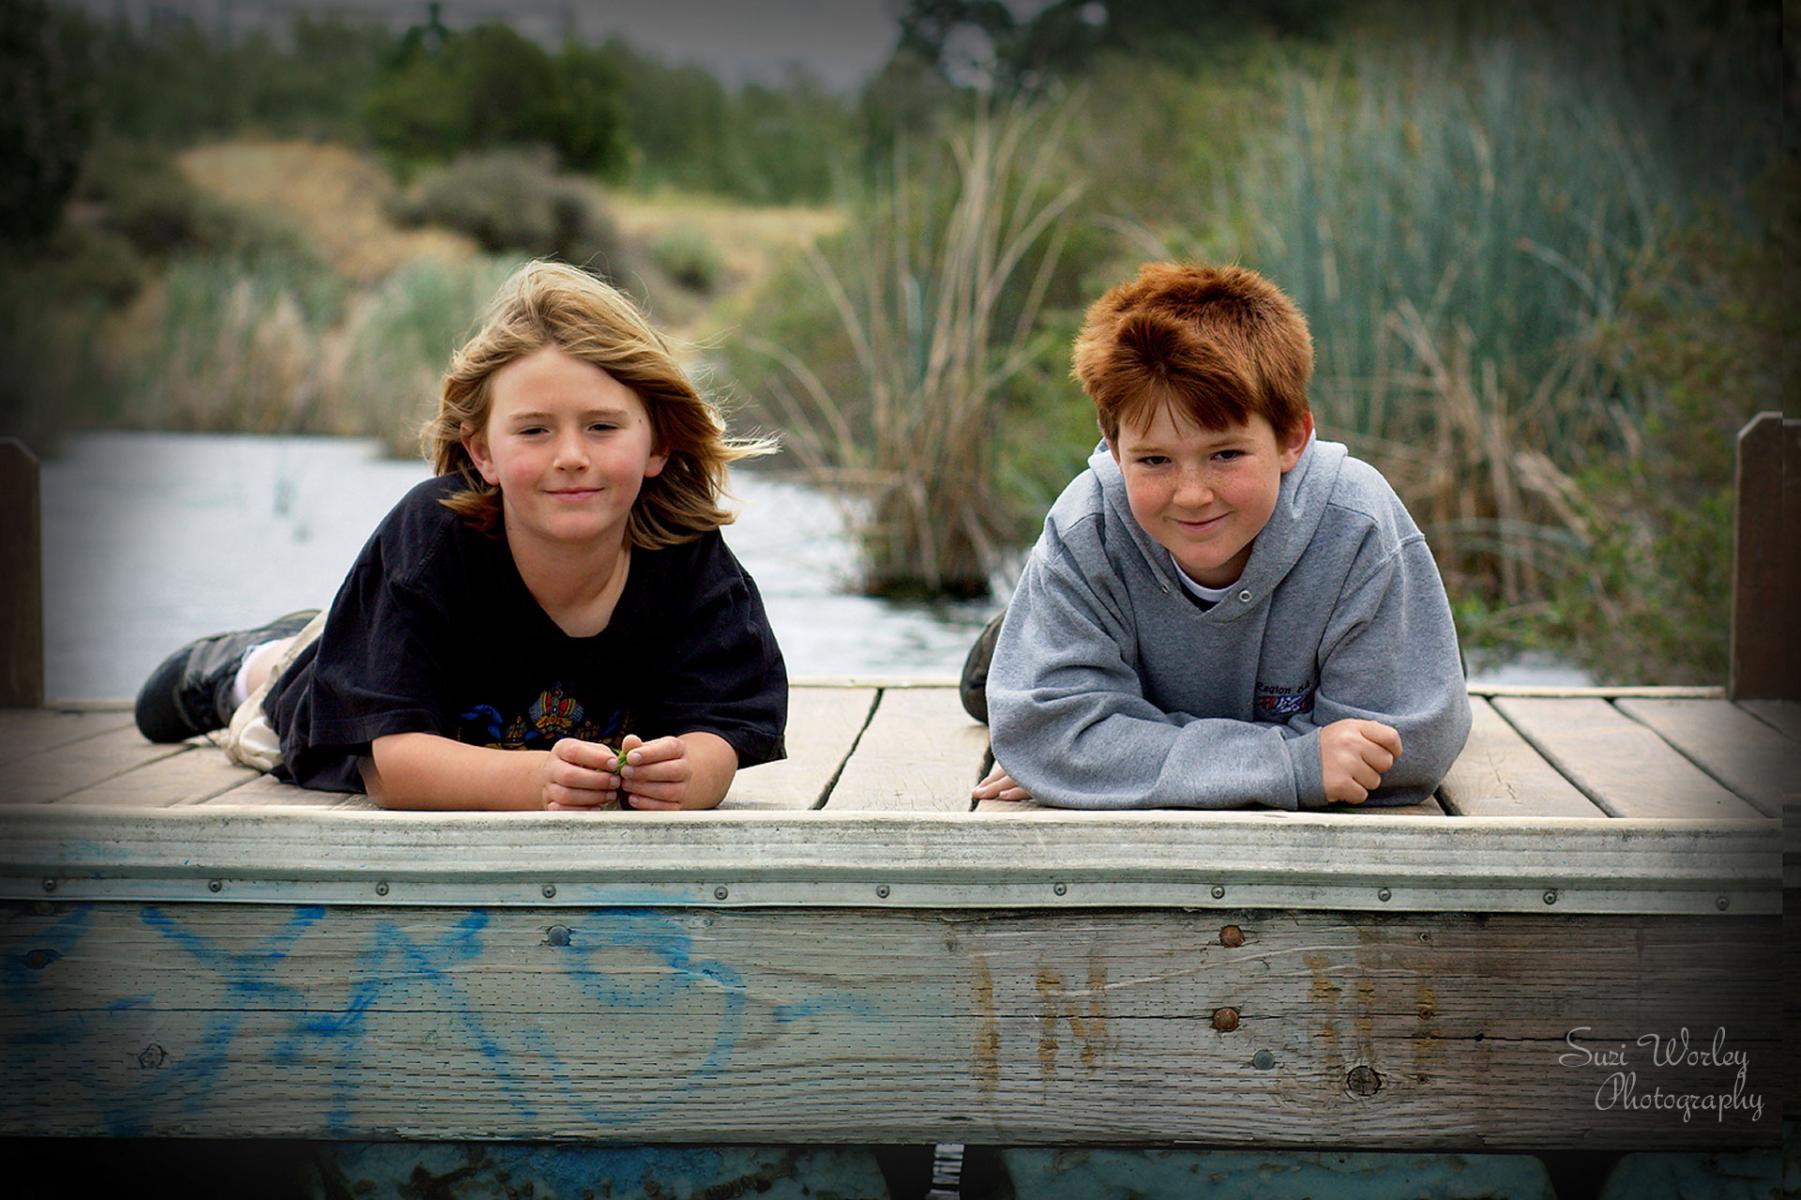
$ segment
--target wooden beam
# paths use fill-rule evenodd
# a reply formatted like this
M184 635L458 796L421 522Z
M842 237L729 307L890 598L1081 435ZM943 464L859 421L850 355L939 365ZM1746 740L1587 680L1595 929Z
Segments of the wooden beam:
M1779 1144L1779 918L1334 913L1241 908L1215 912L942 913L823 910L810 912L89 904L55 902L0 909L0 951L9 965L8 1003L0 1008L0 1132L10 1135L543 1139L625 1143L801 1142L1174 1143L1332 1148L1699 1148ZM1629 1104L1609 1081L1630 1070Z
M0 708L37 708L43 705L45 693L44 666L42 528L38 460L18 439L0 439L0 657Z
M1740 431L1737 447L1729 696L1734 699L1801 699L1801 603L1801 550L1794 544L1801 535L1801 420L1788 420L1777 412L1762 412Z
M1781 908L1781 824L1772 818L1730 821L1475 817L1435 820L1375 813L1305 814L1274 811L1093 813L1046 810L1023 814L834 812L496 814L183 806L164 810L58 805L11 805L0 822L0 897L62 897L337 903L374 902L373 884L391 884L390 903L568 904L930 908L1219 907L1245 905L1382 911L1777 912Z

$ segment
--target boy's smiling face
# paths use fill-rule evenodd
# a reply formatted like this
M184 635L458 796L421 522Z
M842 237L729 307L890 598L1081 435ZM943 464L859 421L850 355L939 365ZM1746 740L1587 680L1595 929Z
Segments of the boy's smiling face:
M1254 541L1273 514L1283 475L1298 462L1314 426L1310 415L1290 436L1280 439L1265 417L1253 413L1247 422L1217 430L1200 427L1168 403L1156 406L1147 427L1123 421L1110 449L1122 472L1132 515L1151 537L1170 551L1187 576L1207 587L1223 587L1237 581L1248 562Z

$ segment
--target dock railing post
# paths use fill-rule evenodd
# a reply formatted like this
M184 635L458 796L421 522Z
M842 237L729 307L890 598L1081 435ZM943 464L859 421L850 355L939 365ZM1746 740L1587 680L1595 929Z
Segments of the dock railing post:
M1779 412L1763 412L1754 417L1738 434L1735 486L1735 516L1728 694L1731 699L1801 699L1801 551L1795 544L1801 536L1801 420L1787 419Z
M17 439L0 439L0 651L5 655L0 667L0 708L42 707L44 700L43 581L41 519L38 459Z

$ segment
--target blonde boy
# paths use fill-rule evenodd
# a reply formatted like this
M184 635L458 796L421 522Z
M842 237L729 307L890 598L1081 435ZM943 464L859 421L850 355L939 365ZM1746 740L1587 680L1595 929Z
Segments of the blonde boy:
M997 769L975 794L1081 808L1269 806L1296 810L1334 803L1411 804L1431 794L1466 741L1470 714L1449 606L1430 549L1382 475L1337 444L1316 440L1306 391L1313 355L1305 320L1287 295L1244 268L1152 263L1095 303L1075 344L1074 374L1095 404L1105 441L1052 508L1006 614L985 686Z

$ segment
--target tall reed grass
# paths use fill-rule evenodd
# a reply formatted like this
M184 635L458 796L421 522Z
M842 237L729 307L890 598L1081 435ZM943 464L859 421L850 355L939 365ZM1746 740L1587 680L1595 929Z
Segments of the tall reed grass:
M1451 587L1491 593L1506 607L1533 603L1548 576L1580 569L1585 532L1570 496L1570 476L1592 460L1629 446L1641 421L1632 397L1617 388L1594 336L1615 317L1622 294L1657 254L1670 215L1661 205L1682 190L1625 115L1596 98L1605 94L1498 39L1469 48L1352 46L1289 76L1280 124L1251 141L1229 204L1250 216L1247 234L1208 245L1176 244L1171 252L1245 261L1279 282L1308 316L1316 339L1315 411L1324 435L1348 441L1388 474L1430 536Z
M425 256L400 266L372 289L352 295L329 274L297 273L284 264L201 258L175 260L135 310L109 327L93 323L85 327L83 353L105 360L120 392L115 409L87 414L102 424L163 430L310 433L378 437L396 455L418 454L418 431L435 401L437 381L455 347L468 336L482 306L517 263L509 258L478 256L457 261Z
M808 250L813 279L828 299L857 365L858 396L830 396L814 370L778 345L752 340L785 369L768 378L769 401L788 431L788 444L818 481L841 496L857 522L865 553L865 589L878 595L913 591L985 596L1012 533L997 480L997 394L1028 361L1034 322L1058 265L1070 208L1082 190L1057 178L1057 148L1069 109L1010 107L996 113L984 105L950 145L953 169L947 178L922 171L909 180L906 161L855 213L832 251Z

